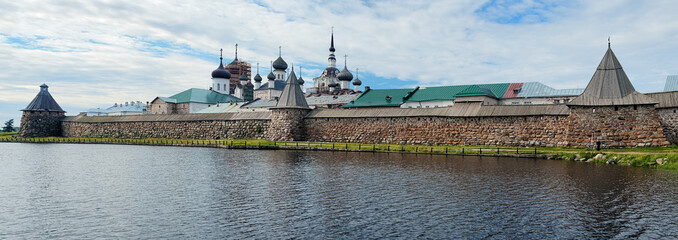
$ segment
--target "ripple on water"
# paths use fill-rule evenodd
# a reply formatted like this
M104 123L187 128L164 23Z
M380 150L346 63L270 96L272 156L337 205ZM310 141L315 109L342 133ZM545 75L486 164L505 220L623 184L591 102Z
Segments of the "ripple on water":
M678 236L678 195L678 174L671 172L559 161L505 158L366 153L225 150L221 149L104 145L38 144L0 143L3 153L0 160L0 238L288 238L314 239L321 238L512 238L528 239L615 238L665 238Z

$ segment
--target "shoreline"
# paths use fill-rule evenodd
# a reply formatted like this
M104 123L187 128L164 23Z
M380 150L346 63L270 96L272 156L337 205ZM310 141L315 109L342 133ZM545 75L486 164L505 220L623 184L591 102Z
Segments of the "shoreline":
M485 146L426 145L400 144L334 143L330 142L290 141L278 142L259 139L145 139L97 138L77 138L55 137L27 138L17 138L10 134L0 137L0 142L37 143L65 143L88 144L112 144L162 146L191 147L204 147L228 149L273 150L339 151L356 152L407 153L413 154L479 156L537 158L607 164L625 166L651 168L678 171L678 146L662 147L602 149L598 151L590 149L554 147L519 147Z

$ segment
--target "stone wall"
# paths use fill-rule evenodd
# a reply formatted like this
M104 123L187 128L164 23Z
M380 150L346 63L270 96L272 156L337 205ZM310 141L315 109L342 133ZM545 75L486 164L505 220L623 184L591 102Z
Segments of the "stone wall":
M60 122L64 117L64 112L33 111L24 111L21 119L20 128L19 132L17 136L20 137L38 137L61 136L61 126Z
M570 106L570 116L568 117L569 129L569 134L567 140L570 146L578 146L593 147L599 140L603 147L627 147L650 146L664 146L669 144L661 126L658 114L653 105L636 105L634 106L616 106L590 107Z
M304 125L304 118L310 109L288 108L286 109L273 109L271 115L271 122L267 138L272 141L293 141L304 140L308 137Z
M184 115L146 115L111 117L70 117L62 122L62 136L67 137L94 137L117 138L159 138L192 139L249 138L265 138L268 134L270 119L261 117L248 119L234 114L188 114Z
M358 142L369 143L416 144L434 145L439 144L466 145L536 146L567 146L567 116L533 116L517 117L513 116L501 117L437 117L388 117L366 118L309 118L305 120L307 139L313 141Z
M413 109L367 110L331 110L275 109L270 112L252 112L248 113L148 115L113 117L68 117L62 121L63 136L72 137L155 138L265 138L276 141L303 140L317 141L407 144L426 144L526 146L553 146L594 147L599 140L604 147L662 146L678 142L678 119L677 108L655 109L652 105L633 106L587 107L572 106L552 115L542 112L530 112L536 107L515 108L517 114L494 116L490 114L513 114L502 108L482 108L474 113L458 113L444 109L422 110ZM22 128L26 127L22 118Z
M678 107L671 108L662 108L656 110L660 120L664 134L665 134L668 141L673 144L678 144Z

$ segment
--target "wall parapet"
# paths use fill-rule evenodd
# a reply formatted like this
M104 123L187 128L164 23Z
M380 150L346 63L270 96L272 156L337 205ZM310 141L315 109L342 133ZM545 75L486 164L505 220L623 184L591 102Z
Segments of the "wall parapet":
M423 108L381 108L359 109L317 109L310 112L305 118L369 118L392 117L504 117L513 116L517 117L538 116L568 116L570 113L569 107L565 105L507 105L485 106L478 104L457 104L451 107L421 109Z
M98 123L134 122L182 122L205 121L218 121L241 120L271 120L271 112L239 112L237 113L215 113L193 114L154 114L142 115L120 116L70 116L63 119L64 122Z

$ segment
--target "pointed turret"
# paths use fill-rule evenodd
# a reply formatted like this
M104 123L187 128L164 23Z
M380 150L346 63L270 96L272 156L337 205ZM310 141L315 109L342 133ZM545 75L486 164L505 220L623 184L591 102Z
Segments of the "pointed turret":
M298 108L307 109L309 108L304 95L299 84L298 85L298 80L292 66L292 70L286 82L286 85L281 95L275 108Z
M655 104L656 101L647 96L636 91L628 78L618 60L608 44L608 49L596 70L592 78L583 93L579 96L571 101L568 105L577 106L600 106L623 105L648 105Z
M37 111L60 112L64 112L48 91L48 87L45 83L40 86L40 92L36 96L29 104L26 108L20 111Z

